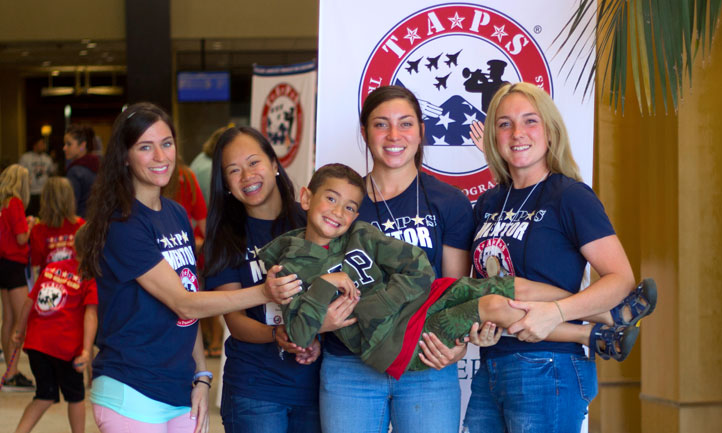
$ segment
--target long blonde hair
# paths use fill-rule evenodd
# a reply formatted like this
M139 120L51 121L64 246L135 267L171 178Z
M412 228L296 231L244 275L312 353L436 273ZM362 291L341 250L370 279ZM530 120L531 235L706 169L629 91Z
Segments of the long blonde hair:
M582 180L578 166L573 157L567 130L560 112L549 94L535 85L524 82L505 84L497 92L489 105L485 122L483 143L485 156L496 182L508 186L512 181L507 162L501 156L496 146L496 112L503 99L511 93L517 93L523 95L536 109L544 126L549 148L546 154L546 161L548 169L553 173L559 173L578 181Z
M48 179L42 190L39 213L40 220L45 224L50 227L58 228L62 226L65 219L73 223L77 222L75 195L71 185L67 178L54 176Z
M24 208L28 205L30 196L29 181L29 173L26 168L18 164L12 164L5 169L0 175L0 203L1 207L6 207L12 197L16 197L22 201Z

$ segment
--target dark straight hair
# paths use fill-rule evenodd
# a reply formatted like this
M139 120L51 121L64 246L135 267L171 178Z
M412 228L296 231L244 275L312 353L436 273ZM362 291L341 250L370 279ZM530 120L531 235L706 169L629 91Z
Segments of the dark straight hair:
M244 205L231 194L224 180L222 163L223 151L238 135L245 134L254 139L272 162L276 162L278 173L276 177L276 186L280 193L282 204L281 211L272 226L272 234L276 236L282 234L287 228L296 228L303 225L303 216L295 201L295 190L293 184L277 157L269 141L256 129L245 126L228 128L220 137L214 149L212 166L210 200L207 219L207 232L204 248L206 267L203 273L207 276L216 274L220 271L229 267L239 267L246 259L246 252L248 237L246 231L248 215Z

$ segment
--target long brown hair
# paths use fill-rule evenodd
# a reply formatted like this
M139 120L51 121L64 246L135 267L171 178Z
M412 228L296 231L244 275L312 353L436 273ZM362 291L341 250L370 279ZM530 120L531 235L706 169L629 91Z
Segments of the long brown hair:
M174 142L176 135L170 116L161 108L151 103L137 103L129 107L116 118L108 145L88 201L86 229L76 234L76 250L80 259L80 271L84 278L97 277L101 276L99 263L105 243L110 223L114 221L126 221L130 215L135 196L135 191L129 166L127 165L128 151L149 127L161 120L170 129Z
M41 195L39 214L40 220L46 225L50 227L57 228L61 227L66 219L73 223L77 221L75 196L71 185L67 178L54 176L49 178L43 187Z

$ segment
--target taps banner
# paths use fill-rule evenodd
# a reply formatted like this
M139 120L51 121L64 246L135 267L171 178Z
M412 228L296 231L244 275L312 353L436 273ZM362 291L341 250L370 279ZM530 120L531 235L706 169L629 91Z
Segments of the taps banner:
M263 66L255 65L252 81L251 112L251 125L259 130L269 139L281 163L295 184L296 188L307 185L313 172L316 83L316 65L314 61L299 64L282 66Z
M574 63L580 52L561 51L556 37L567 32L564 28L578 5L577 0L539 1L501 0L449 3L427 0L370 0L359 2L320 0L319 71L316 168L331 162L344 162L364 175L373 163L367 159L363 141L359 131L359 112L365 97L377 87L390 84L403 86L413 91L421 103L425 132L423 169L442 180L458 187L473 201L494 184L486 161L469 137L469 125L476 120L485 121L488 103L502 83L526 81L535 84L551 94L565 119L569 132L574 156L587 183L592 181L594 110L593 98L583 99L583 81L579 90L574 89L582 61ZM470 380L479 365L478 354L470 353L459 365L464 411L468 398ZM589 45L595 42L593 21L581 41Z

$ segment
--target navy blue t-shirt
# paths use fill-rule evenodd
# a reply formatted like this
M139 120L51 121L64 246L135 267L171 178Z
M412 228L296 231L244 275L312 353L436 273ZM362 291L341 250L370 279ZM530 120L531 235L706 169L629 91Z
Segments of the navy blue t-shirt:
M189 406L195 364L192 355L197 333L197 320L180 320L177 315L138 284L136 279L165 259L177 273L187 291L195 292L199 290L194 253L193 231L185 211L179 204L161 197L162 210L154 211L135 199L129 220L111 222L100 262L102 276L96 279L98 291L98 354L93 362L93 377L108 376L129 386L152 399L175 406Z
M471 203L461 190L445 183L428 174L420 172L418 177L421 181L417 189L417 178L412 182L406 190L397 196L384 202L376 192L378 201L374 203L369 197L372 192L364 198L360 208L358 220L369 222L387 235L420 247L425 251L433 267L437 278L442 276L443 245L469 251L474 226ZM328 351L335 355L349 355L353 354L331 333L327 333L324 342ZM417 202L420 224L413 221L417 214Z
M225 347L227 359L225 364L223 377L224 387L232 387L233 391L244 397L283 404L305 406L317 405L320 359L310 365L303 365L296 363L294 355L285 352L283 360L279 356L278 346L274 343L249 343L238 340L231 336L226 340ZM250 287L265 282L266 270L262 261L257 258L258 251L267 243L273 239L272 232L273 221L256 219L249 217L247 223L248 242L246 259L240 267L223 269L217 274L206 278L206 287L210 290L228 283L240 283L242 287ZM277 310L271 305L263 305L245 310L247 316L259 322L270 325L282 323L279 306Z
M588 243L615 233L601 203L590 187L560 174L553 174L534 189L534 185L521 189L511 189L507 203L503 205L510 187L498 185L480 196L474 210L474 214L477 227L472 249L472 263L476 278L513 275L556 286L573 293L578 293L587 261L579 250ZM482 358L500 356L515 352L544 351L583 353L581 345L573 343L556 343L552 342L526 343L511 337L504 337L495 346L479 348Z

